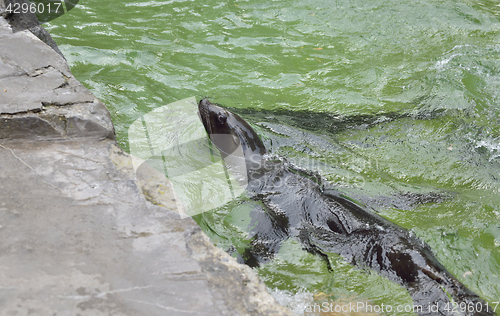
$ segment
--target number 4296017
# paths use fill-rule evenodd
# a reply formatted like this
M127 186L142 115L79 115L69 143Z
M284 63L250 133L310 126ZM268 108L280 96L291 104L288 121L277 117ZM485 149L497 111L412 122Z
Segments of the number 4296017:
M41 3L35 4L37 3L9 3L5 10L7 12L12 14L12 13L16 14L21 13L28 13L28 12L36 14L37 13L42 13L46 12L54 13L58 13L59 9L61 9L62 2L56 2L52 3L47 4Z
M492 303L491 307L488 302L484 303L479 302L475 303L470 302L470 303L463 302L459 303L454 302L452 303L446 303L444 310L453 313L463 313L468 312L473 313L485 311L486 312L495 312L500 302L490 302Z

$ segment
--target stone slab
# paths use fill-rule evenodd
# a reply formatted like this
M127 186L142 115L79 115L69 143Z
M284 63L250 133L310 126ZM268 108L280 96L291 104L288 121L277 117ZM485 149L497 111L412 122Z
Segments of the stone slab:
M153 169L144 168L134 173L130 156L122 151L110 140L86 142L31 142L0 144L0 309L4 315L140 315L290 315L289 311L277 304L251 269L238 263L223 251L214 247L191 218L181 219L177 212L174 198L162 200L161 206L150 203L142 195L143 188L154 179L154 185L149 184L146 188L157 187L168 197L173 197L171 184Z
M50 47L27 30L14 32L6 20L0 16L0 123L0 139L34 139L38 140L49 139L63 139L85 137L110 138L114 140L114 129L110 119L108 111L101 101L94 97L92 93L73 77L64 58L59 55Z
M12 28L15 32L20 31L28 30L34 35L53 49L57 53L64 58L63 54L62 54L57 45L50 35L40 24L36 16L36 14L29 11L25 12L20 11L20 12L15 13L7 11L7 7L8 9L11 4L11 8L15 8L16 2L22 6L23 3L30 4L29 0L0 0L0 16L8 21Z

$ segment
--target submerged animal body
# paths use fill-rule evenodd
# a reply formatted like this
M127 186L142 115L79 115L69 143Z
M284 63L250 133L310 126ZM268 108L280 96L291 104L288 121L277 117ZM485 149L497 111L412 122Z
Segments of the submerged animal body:
M248 180L247 190L251 198L262 202L264 207L254 210L252 215L251 232L253 239L252 246L242 256L243 260L251 266L257 266L279 250L281 242L291 237L299 239L307 250L324 256L328 253L336 253L357 267L373 269L389 279L406 287L414 302L414 311L420 315L494 315L490 306L453 276L434 256L429 246L408 231L373 212L366 210L333 189L328 189L315 174L294 166L282 158L266 154L266 149L256 133L242 118L204 99L199 102L200 117L212 141L220 150L223 156L228 155L237 147L241 147L245 157ZM216 138L217 134L232 135L229 139ZM455 308L463 305L467 308Z

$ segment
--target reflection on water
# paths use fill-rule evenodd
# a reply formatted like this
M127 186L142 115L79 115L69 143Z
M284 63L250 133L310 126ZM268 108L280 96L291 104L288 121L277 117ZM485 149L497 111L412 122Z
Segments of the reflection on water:
M430 245L441 262L465 284L492 303L500 299L500 200L499 195L500 153L500 7L496 1L423 1L299 0L291 2L277 1L138 1L102 2L90 0L80 4L67 14L46 24L68 60L75 76L110 107L121 146L129 150L128 129L139 117L172 102L192 96L205 97L229 107L254 124L268 148L307 168L318 169L331 182L346 192L371 197L388 197L434 192L447 197L404 208L386 203L378 209L382 215L413 231ZM273 291L284 291L292 297L298 293L326 294L376 304L408 304L409 297L402 289L375 275L357 270L335 257L330 258L333 273L327 271L323 262L291 241L283 247L275 260L258 271ZM253 204L242 197L198 218L200 224L218 245L235 254L247 245L248 215Z

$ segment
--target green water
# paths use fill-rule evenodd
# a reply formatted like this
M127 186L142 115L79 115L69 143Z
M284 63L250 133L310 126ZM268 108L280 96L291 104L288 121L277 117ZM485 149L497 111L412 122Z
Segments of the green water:
M443 201L425 203L404 209L393 207L378 207L382 215L413 231L429 244L440 261L465 284L491 303L500 301L500 7L499 1L438 0L414 1L308 0L286 1L100 1L82 1L72 11L46 25L68 60L74 75L109 107L120 145L128 151L127 129L132 122L154 109L190 96L205 97L238 111L255 126L271 150L311 169L319 169L326 178L348 192L377 196L390 196L403 192L432 192L446 197ZM301 250L300 245L292 240L286 242L275 260L258 271L270 289L293 300L297 293L321 292L351 299L396 305L411 302L405 290L374 274L358 270L332 255L330 259L334 272L329 272L322 260ZM225 250L241 250L247 242L248 205L237 201L214 211L204 213L196 219L216 243Z

